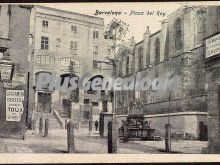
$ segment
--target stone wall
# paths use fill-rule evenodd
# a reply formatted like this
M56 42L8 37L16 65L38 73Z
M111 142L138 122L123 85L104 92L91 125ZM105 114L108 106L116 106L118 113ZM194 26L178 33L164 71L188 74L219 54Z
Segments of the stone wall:
M205 88L205 73L203 60L204 58L204 50L203 41L205 25L202 21L207 19L201 20L201 16L197 13L202 9L199 7L182 7L169 15L167 19L162 22L161 27L161 31L159 31L154 34L150 34L146 31L143 41L147 40L150 42L139 42L135 47L135 67L137 72L140 73L142 78L146 77L152 79L152 80L158 77L162 79L162 83L165 83L165 75L169 72L174 73L174 77L178 76L181 81L178 89L172 90L172 85L164 86L164 91L154 91L150 90L144 91L117 91L117 102L118 114L127 114L130 102L134 99L134 95L136 92L136 101L143 102L143 111L145 115L154 114L160 114L169 112L196 111L204 112L207 110ZM179 51L175 51L175 22L177 18L180 18L182 22L182 28L181 30L183 49ZM145 65L142 71L137 70L138 66L138 49L140 46L145 47L144 60L149 53L150 59L151 67ZM155 51L154 42L156 38L160 38L160 63L155 65ZM149 44L147 46L143 44ZM122 76L126 78L126 75Z

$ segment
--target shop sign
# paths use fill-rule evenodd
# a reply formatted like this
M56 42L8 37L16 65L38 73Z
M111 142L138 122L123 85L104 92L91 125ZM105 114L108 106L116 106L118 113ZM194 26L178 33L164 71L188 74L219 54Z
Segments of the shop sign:
M206 40L206 58L208 58L216 55L220 53L220 34L218 34L216 35L211 37L207 39Z
M23 114L24 110L24 90L6 90L6 121L10 121L19 122L21 121L21 115Z

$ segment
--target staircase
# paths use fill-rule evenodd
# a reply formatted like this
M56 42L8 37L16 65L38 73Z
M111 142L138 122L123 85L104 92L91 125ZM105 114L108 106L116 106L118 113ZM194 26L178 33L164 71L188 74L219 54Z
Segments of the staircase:
M53 117L49 118L49 129L63 129L63 125L61 124L60 123L56 117L55 116L54 114ZM38 130L39 128L39 124L40 120L39 118L36 122L35 126L35 130ZM44 120L43 123L44 121L43 126L45 123L45 118ZM44 125L43 128L44 130Z
M59 123L55 117L54 117L50 119L49 120L49 128L52 129L62 129L62 127Z
M63 108L59 109L59 116L62 118L68 118L68 116L67 112L63 109L61 109Z

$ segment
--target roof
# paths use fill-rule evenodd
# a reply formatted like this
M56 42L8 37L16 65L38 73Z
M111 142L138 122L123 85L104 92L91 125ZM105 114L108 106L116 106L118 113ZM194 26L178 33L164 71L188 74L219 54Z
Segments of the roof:
M157 31L149 36L150 37L154 36L155 35L160 32L162 31L160 30Z
M50 10L57 11L65 13L78 15L82 16L91 17L89 18L94 18L102 20L105 20L102 18L98 17L84 14L72 12L73 11L64 10L50 7L39 5L33 5L36 7Z
M136 46L142 43L144 41L142 40L140 41L134 45Z

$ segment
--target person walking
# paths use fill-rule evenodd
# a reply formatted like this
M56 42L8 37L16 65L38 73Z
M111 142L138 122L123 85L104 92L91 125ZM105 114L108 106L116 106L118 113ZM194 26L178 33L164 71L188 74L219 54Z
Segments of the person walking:
M97 120L96 119L95 124L96 132L98 130L98 126L99 124Z

